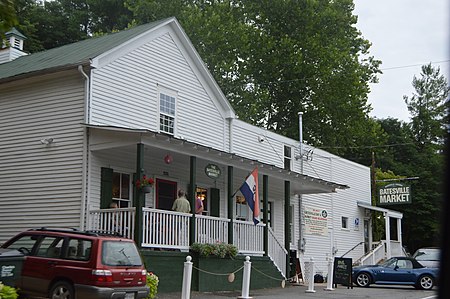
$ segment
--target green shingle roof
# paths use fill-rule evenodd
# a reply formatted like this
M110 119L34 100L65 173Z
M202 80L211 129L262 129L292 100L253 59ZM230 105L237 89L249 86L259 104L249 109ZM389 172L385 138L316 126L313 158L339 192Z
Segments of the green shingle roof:
M91 59L107 51L116 47L132 38L137 36L169 20L169 19L162 20L135 27L130 29L98 37L92 38L44 51L20 57L10 62L0 64L0 80L31 73L51 69L56 69L86 63Z

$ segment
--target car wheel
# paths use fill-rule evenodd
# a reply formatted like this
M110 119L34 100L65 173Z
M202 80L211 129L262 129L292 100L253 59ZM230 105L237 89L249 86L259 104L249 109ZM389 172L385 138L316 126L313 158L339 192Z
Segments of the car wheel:
M49 294L49 298L52 299L74 299L74 290L71 284L65 281L58 281L53 285Z
M422 275L419 279L417 284L418 288L425 290L430 290L433 288L434 284L434 280L432 276L428 275Z
M361 272L363 273L359 273L356 278L356 284L361 287L367 287L369 286L371 282L371 278L369 274L365 272Z

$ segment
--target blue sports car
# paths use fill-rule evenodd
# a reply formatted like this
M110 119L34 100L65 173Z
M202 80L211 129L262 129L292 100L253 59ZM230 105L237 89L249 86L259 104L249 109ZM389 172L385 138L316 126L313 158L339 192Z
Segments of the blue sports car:
M423 266L413 258L407 257L393 257L378 265L359 266L353 268L352 273L353 282L360 287L366 287L372 284L412 285L419 289L431 290L437 280L439 268L427 268Z

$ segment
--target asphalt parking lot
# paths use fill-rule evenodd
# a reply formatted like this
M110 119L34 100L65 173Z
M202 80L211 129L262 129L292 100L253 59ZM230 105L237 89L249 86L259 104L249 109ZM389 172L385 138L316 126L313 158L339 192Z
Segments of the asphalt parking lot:
M369 298L400 299L433 299L438 298L436 288L431 291L416 290L413 286L371 286L367 288L362 288L354 287L352 290L340 285L335 289L331 291L325 290L327 284L316 284L314 288L315 293L306 293L307 286L301 285L289 285L284 288L279 288L252 290L250 292L250 297L256 299L287 299L310 298L322 299L322 298L345 299ZM195 299L214 299L237 298L243 295L239 292L205 293L192 292L190 298ZM166 294L158 294L156 299L177 299L181 298L181 293L170 293Z

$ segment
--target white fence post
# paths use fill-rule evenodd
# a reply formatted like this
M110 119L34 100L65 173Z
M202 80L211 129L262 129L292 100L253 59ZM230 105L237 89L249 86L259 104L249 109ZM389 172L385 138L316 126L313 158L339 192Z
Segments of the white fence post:
M334 265L333 257L329 257L328 260L328 266L327 283L327 287L324 289L330 291L334 290L332 286L333 286L333 263Z
M237 298L241 299L250 299L253 297L249 297L250 278L251 270L251 266L250 257L248 256L245 257L243 274L242 289L242 293L240 297Z
M308 288L305 292L309 293L313 293L317 292L314 289L314 274L315 276L314 269L314 261L312 257L311 256L310 261L305 262L305 266L306 270L305 271L308 276Z
M192 258L191 256L187 256L186 258L186 262L184 262L183 282L182 289L181 299L190 299L191 282L192 274L192 261L191 263Z

